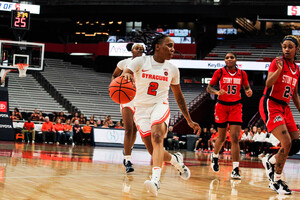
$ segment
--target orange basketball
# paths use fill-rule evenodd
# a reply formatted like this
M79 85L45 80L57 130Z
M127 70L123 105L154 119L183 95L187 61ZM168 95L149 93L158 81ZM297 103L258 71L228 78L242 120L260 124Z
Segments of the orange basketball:
M124 104L128 103L135 97L136 91L136 90L132 82L128 82L124 77L117 77L110 83L109 88L109 94L112 100L117 103L120 104Z

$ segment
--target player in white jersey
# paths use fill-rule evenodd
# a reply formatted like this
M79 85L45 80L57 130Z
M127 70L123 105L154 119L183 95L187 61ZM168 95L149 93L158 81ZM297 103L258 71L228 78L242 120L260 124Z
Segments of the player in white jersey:
M164 162L170 162L179 171L179 175L185 180L189 179L190 175L190 170L183 164L183 156L179 153L171 154L164 150L163 145L164 136L166 135L170 117L170 112L168 100L169 92L169 88L171 87L177 103L189 125L196 132L200 132L200 127L198 123L193 122L188 112L184 97L181 90L179 78L179 72L178 68L166 60L170 60L174 52L174 42L169 36L161 35L154 39L152 46L154 52L154 56L145 56L136 58L129 64L128 68L124 71L123 75L127 80L135 82L136 90L136 94L134 102L136 110L134 116L136 125L148 151L152 156L153 162L152 175L151 180L146 180L144 184L147 190L156 196L160 185L161 168Z
M133 99L132 101L126 104L121 104L121 111L124 124L125 131L124 142L124 158L123 163L126 169L127 173L135 171L134 170L131 160L131 152L136 139L136 133L137 131L136 126L133 119L134 110ZM132 52L132 57L122 60L118 63L116 68L113 73L112 78L113 79L119 76L127 67L130 62L135 58L143 55L145 49L144 49L143 45L142 45L138 43L130 43L128 44L127 45L127 50Z

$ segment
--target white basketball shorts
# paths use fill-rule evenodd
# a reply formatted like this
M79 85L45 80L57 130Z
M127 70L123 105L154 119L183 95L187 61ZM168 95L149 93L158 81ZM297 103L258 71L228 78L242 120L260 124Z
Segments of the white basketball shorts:
M153 105L155 106L147 107L142 107L136 106L135 108L134 119L138 130L141 136L141 137L145 137L151 135L151 127L156 124L162 123L164 122L168 127L170 118L170 113L169 104L165 103L160 103L158 104Z

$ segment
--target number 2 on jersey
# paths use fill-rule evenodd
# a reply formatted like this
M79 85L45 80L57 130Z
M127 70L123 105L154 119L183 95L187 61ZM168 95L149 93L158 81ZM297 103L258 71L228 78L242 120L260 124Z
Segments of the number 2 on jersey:
M148 89L148 90L147 94L151 95L156 96L157 92L158 91L156 91L159 85L157 82L150 82Z
M290 95L292 98L293 92L293 91L290 86L286 86L285 89L285 91L283 95L284 98L289 98Z

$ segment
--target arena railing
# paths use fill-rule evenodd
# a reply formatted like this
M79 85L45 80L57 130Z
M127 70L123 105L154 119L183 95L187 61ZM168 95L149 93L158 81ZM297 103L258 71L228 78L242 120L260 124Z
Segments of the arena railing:
M209 93L205 92L204 92L202 93L201 93L197 96L190 102L187 105L189 113L190 112L192 111L203 102L205 98L209 96ZM171 117L170 121L170 125L172 125L172 126L182 119L183 117L182 113L180 112L182 111L178 111L175 115Z
M71 102L62 95L40 72L35 72L34 71L33 76L41 85L51 96L67 110L71 113L80 112L80 111L77 107L73 106Z

